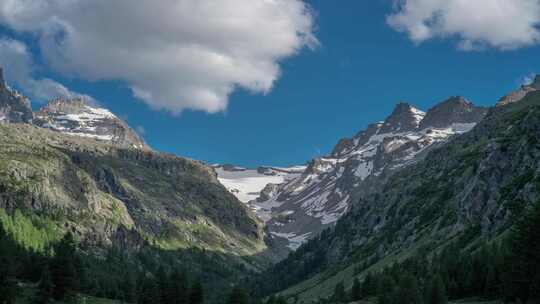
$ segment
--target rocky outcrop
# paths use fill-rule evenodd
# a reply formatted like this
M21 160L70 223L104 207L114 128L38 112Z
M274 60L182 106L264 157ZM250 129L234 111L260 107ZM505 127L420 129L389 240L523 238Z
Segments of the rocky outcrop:
M497 106L502 106L522 100L528 93L540 90L540 75L536 75L533 81L529 84L523 85L518 89L504 96L498 101Z
M67 99L61 98L53 100L36 112L34 122L38 126L66 134L76 136L94 139L100 141L109 142L113 144L128 148L147 149L149 148L141 138L122 120L108 110L92 105L87 101L82 98Z
M380 129L380 133L405 132L417 129L420 123L423 119L426 113L415 108L409 104L405 103L400 103L396 105L394 110L390 116L386 118Z
M29 99L24 96L8 86L5 81L3 75L3 71L0 67L0 122L15 123L28 123L32 121L33 115Z
M444 128L452 125L453 124L464 124L474 122L479 122L487 113L488 109L483 107L477 107L463 97L457 96L449 98L449 99L438 104L427 112L419 127L420 129L431 128Z

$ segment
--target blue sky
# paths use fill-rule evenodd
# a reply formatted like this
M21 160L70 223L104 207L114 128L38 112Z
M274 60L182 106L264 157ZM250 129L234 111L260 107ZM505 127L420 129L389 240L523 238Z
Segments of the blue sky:
M407 101L425 110L436 103L452 95L462 95L479 105L493 105L498 98L519 85L523 78L537 71L540 63L539 50L536 41L510 50L503 46L486 43L470 51L459 47L465 36L437 34L420 41L411 39L411 35L388 25L387 16L395 10L391 1L383 0L368 1L348 0L339 1L311 0L309 4L313 10L313 31L320 44L313 48L303 47L295 54L279 60L281 74L269 92L262 94L238 87L230 94L228 106L224 111L216 113L188 109L174 115L166 110L155 110L139 98L134 98L127 79L95 81L92 76L80 77L75 73L67 73L44 59L43 51L32 31L4 22L0 35L4 38L15 39L26 44L37 68L33 73L36 78L51 78L74 91L89 95L128 121L131 126L144 131L143 137L154 149L213 163L231 163L245 166L302 164L312 158L329 152L340 138L351 136L372 122L384 119L398 101Z

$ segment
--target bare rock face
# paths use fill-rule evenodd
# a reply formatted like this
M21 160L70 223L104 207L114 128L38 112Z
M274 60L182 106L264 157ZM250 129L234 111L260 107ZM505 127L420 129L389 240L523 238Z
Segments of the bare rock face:
M38 126L66 134L108 142L127 148L148 149L148 147L142 139L122 120L106 109L91 105L85 100L81 98L69 99L59 98L51 101L37 112L36 111L34 122Z
M540 75L537 75L533 81L533 82L527 85L523 85L518 89L504 96L498 101L497 106L502 106L522 100L528 93L540 90Z
M387 118L381 127L381 133L399 132L403 132L413 130L417 128L424 117L425 113L415 108L409 104L405 103L398 103L391 115Z
M15 123L28 123L32 121L33 115L29 99L19 93L8 86L5 82L3 76L3 71L0 67L0 122Z
M475 106L464 98L459 96L449 98L445 101L440 103L428 111L425 117L420 124L420 129L432 127L437 128L443 128L452 124L478 122L487 114L487 108L479 107Z

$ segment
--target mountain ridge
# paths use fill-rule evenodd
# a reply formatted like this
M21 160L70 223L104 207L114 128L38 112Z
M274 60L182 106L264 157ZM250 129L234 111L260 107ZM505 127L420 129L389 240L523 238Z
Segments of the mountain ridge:
M529 92L521 101L491 108L483 119L469 132L456 136L432 149L420 161L397 172L379 183L374 191L359 198L352 205L351 210L338 220L337 224L311 240L268 271L260 280L273 283L273 277L281 278L273 285L261 289L306 302L329 297L339 282L343 282L346 288L351 288L354 278L362 280L371 272L377 272L384 268L412 257L424 258L428 255L441 251L451 244L459 243L460 249L468 248L484 241L491 242L501 237L512 226L511 215L540 199L540 165L537 160L540 156L540 92Z
M454 135L469 131L487 112L486 108L475 106L461 97L452 97L424 112L407 103L398 103L390 115L382 122L370 124L366 129L357 133L354 137L340 140L330 154L310 161L304 172L299 176L281 184L270 184L263 192L264 196L257 199L256 205L272 213L272 217L267 222L267 229L272 237L273 248L282 257L322 231L333 224L348 211L351 201L371 192L375 184L383 181L394 172L419 160L434 146L449 139Z

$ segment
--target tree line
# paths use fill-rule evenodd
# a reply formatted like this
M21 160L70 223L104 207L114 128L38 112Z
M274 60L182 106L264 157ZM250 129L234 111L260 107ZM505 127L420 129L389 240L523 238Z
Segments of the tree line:
M243 304L251 303L251 299L246 291L238 287L229 285L236 280L235 275L245 270L242 266L228 264L211 253L196 249L181 252L162 252L151 249L142 249L137 252L129 252L113 247L97 253L84 250L71 233L66 233L63 237L46 248L42 246L24 246L34 242L35 233L18 233L16 238L11 228L16 227L22 216L13 216L9 221L10 231L4 230L4 222L0 219L0 304L14 304L21 295L30 289L36 292L31 302L40 304L55 303L79 303L85 295L117 300L123 303L142 304L192 304L215 303L217 294L220 303ZM226 284L217 280L227 281L228 287L222 288ZM28 239L19 240L20 236Z
M354 278L352 287L347 291L343 282L336 284L333 294L325 299L321 299L318 303L341 303L376 298L379 304L444 304L451 300L476 297L488 300L502 300L506 303L540 303L540 201L523 211L516 221L508 237L501 240L476 246L470 249L464 249L462 243L458 242L448 246L441 252L429 257L415 257L388 267L377 273L370 272L360 281L359 277ZM357 274L365 267L360 267Z

